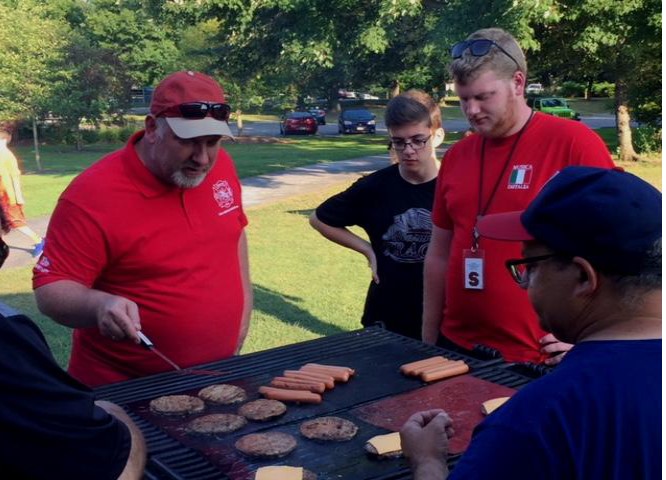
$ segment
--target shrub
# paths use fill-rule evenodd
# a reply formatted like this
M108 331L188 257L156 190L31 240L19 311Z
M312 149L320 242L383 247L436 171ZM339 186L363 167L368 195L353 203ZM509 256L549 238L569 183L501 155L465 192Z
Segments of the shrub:
M594 83L591 91L591 95L597 97L615 97L615 84L610 82L600 82L598 83Z
M652 126L642 126L635 129L633 139L638 152L644 154L652 154L661 153L662 137L662 129Z
M584 96L585 92L585 85L581 83L570 81L565 81L560 85L559 90L559 95L566 97L580 97Z

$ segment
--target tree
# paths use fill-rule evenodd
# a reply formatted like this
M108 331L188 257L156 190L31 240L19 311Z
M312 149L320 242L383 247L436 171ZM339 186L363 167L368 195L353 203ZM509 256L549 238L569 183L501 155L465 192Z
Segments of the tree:
M50 96L53 83L63 58L62 49L67 37L67 28L64 23L47 17L47 10L37 2L21 1L23 2L0 2L0 77L0 120L9 120L30 119L32 123L38 169L41 169L37 136L37 119L44 111L44 100Z

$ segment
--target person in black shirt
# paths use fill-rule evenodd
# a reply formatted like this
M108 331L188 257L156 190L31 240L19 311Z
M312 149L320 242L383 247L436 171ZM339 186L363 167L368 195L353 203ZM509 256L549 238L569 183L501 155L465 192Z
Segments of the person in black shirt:
M327 239L358 252L367 258L371 270L372 280L369 287L362 319L363 326L379 324L394 332L420 339L423 290L423 264L432 229L431 214L439 165L435 150L444 139L440 109L430 96L419 90L410 90L392 99L387 105L385 119L390 138L389 147L397 163L360 179L347 189L323 202L310 217L310 224ZM355 225L363 228L367 234L369 241L355 234L346 227Z
M70 376L57 364L41 331L29 318L0 303L0 383L2 390L0 397L0 470L3 478L58 479L140 479L145 465L146 449L143 437L139 429L119 406L105 401L95 401L93 392ZM0 267L9 254L9 248L0 237ZM0 208L0 225L3 231L8 231L8 223L4 211Z

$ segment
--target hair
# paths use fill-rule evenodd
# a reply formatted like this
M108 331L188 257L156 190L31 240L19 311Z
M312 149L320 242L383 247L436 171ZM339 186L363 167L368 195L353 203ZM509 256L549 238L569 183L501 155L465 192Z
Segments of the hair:
M433 130L437 129L442 127L441 111L439 105L435 102L431 96L421 90L411 89L395 97L388 102L385 113L385 123L388 129L406 125L424 122Z
M609 273L604 273L603 267L599 269L601 273L609 279L617 293L625 305L631 306L635 307L641 303L645 293L654 290L660 290L662 286L662 239L658 238L653 244L644 254L639 271L633 275Z
M527 79L527 63L523 52L516 40L510 33L498 28L480 29L472 34L465 40L486 39L494 41L510 54L517 62L513 60L497 47L493 46L487 55L475 57L467 49L461 57L452 61L449 67L449 72L457 83L464 85L474 80L483 73L491 71L501 78L510 79L516 71L521 71Z
M159 139L163 140L166 134L169 132L170 128L167 121L165 117L155 117L156 129L156 134Z

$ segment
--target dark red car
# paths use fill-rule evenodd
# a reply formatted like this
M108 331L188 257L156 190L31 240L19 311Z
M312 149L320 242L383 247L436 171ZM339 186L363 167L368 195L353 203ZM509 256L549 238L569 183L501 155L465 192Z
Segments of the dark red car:
M310 112L291 112L284 115L280 124L280 135L299 134L316 134L318 130L318 123L315 117Z

